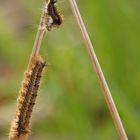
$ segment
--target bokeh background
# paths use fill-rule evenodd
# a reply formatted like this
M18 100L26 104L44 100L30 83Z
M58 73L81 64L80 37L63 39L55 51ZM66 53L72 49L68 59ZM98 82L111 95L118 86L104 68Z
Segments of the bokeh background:
M46 34L43 41L41 49L41 55L46 59L49 66L45 69L40 89L32 119L32 130L30 140L118 140L117 134L99 86L87 52L84 46L78 28L72 15L68 0L59 0L58 3L59 8L64 17L64 22L60 29L56 29ZM77 0L80 10L86 25L99 60L107 80L127 133L130 140L140 140L139 130L140 131L140 0ZM10 123L15 113L17 99L19 90L32 48L38 24L40 19L41 11L43 4L43 0L0 0L0 140L7 140L10 127Z

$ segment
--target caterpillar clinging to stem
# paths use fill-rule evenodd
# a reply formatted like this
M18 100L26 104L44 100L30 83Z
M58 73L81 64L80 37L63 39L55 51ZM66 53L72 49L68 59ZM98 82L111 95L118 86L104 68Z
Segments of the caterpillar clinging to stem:
M30 121L32 110L34 106L36 97L38 92L38 89L40 84L41 76L43 69L45 65L45 61L40 57L38 57L33 59L32 60L32 64L30 68L25 74L25 75L19 94L17 108L15 117L11 127L10 134L10 140L26 140L28 137L30 130Z
M57 0L46 0L47 3L44 9L45 22L47 30L49 31L54 27L59 27L62 23L63 19L58 10L56 6L56 4Z

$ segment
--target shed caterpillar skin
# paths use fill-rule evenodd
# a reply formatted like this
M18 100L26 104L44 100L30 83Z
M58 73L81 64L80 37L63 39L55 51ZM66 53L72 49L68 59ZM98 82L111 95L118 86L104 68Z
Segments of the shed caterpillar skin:
M28 137L30 130L29 124L30 120L30 118L33 107L34 106L36 97L38 91L39 85L41 78L41 74L45 65L45 64L44 60L40 57L36 57L38 58L34 58L33 57L31 66L29 69L25 74L25 77L22 84L19 94L17 106L16 114L14 119L12 123L9 138L11 140L26 140ZM34 95L35 93L36 95Z
M58 10L55 4L56 4L57 0L46 0L46 4L47 3L44 9L44 14L45 24L48 31L50 31L53 27L57 27L57 28L62 24L63 20L63 19Z

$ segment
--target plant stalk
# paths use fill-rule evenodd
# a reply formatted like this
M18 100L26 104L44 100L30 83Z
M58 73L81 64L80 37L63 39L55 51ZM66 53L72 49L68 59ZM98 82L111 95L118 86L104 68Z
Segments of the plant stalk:
M45 32L47 32L46 27L46 25L44 21L45 21L44 10L43 8L42 13L42 15L40 21L40 23L38 27L37 34L36 35L34 44L30 58L28 66L28 70L29 69L31 65L32 59L38 56L40 49L41 45ZM45 2L45 6L43 7L46 7L47 3L48 2Z
M118 133L120 140L128 140L126 133L121 120L115 104L113 99L109 88L102 70L98 60L89 36L83 21L79 10L77 4L75 0L69 0L70 4L72 10L79 27L81 32L81 34L83 38L85 46L89 55L90 56L93 67L96 73L97 78L103 93L108 107L111 115L112 117Z

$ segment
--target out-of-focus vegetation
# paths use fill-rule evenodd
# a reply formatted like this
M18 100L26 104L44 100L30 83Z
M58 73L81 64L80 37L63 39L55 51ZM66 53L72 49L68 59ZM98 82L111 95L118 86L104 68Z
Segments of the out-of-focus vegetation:
M77 27L71 12L68 1L58 0L59 8L64 17L64 22L61 28L53 31L46 34L41 49L41 53L49 65L44 72L41 86L32 119L32 131L30 139L37 140L117 140L118 137L108 110L105 103L104 98L99 86L88 55L84 46ZM117 106L125 128L130 140L140 140L139 132L140 128L140 62L140 0L119 0L115 1L107 0L77 0L79 7L95 48L97 55L102 67L111 90L112 94ZM29 57L31 52L36 32L37 26L39 22L43 1L23 0L0 0L0 84L0 140L7 140L10 124L16 109L16 101L21 82L23 78L23 74L27 66Z

